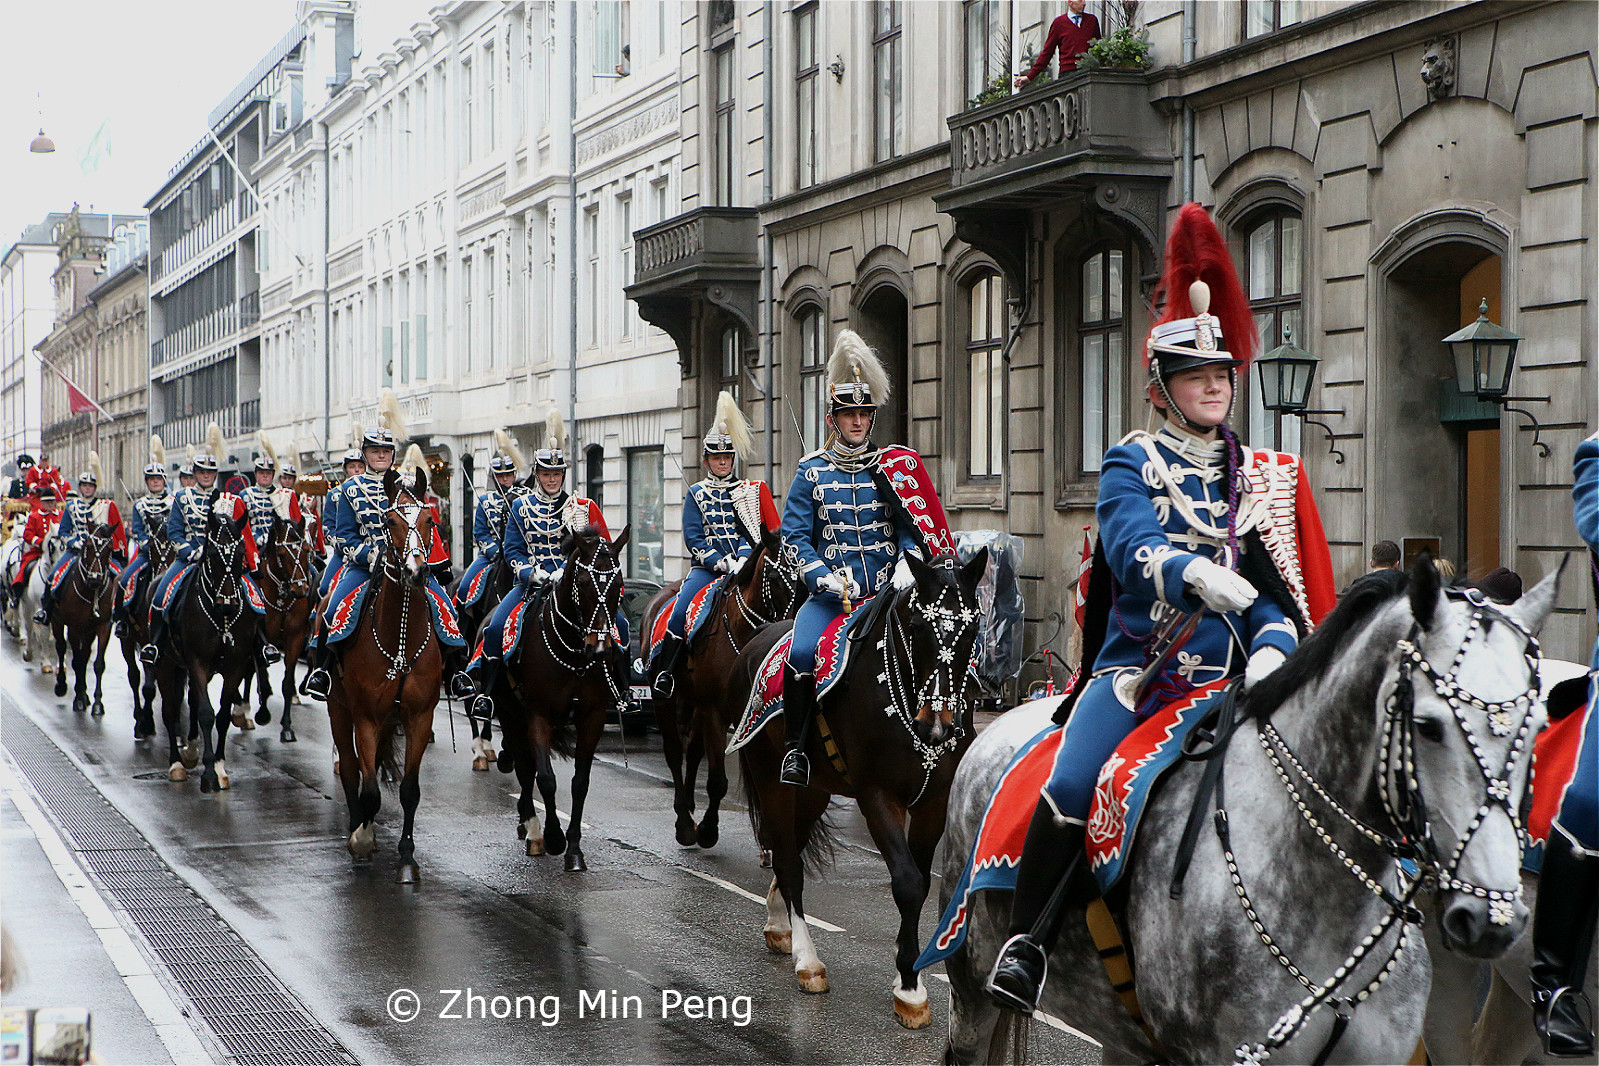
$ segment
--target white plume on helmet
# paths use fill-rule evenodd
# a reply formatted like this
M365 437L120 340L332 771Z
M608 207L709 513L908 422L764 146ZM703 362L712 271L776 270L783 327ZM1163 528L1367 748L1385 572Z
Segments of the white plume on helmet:
M352 420L351 425L351 446L353 450L360 451L362 445L364 436L364 429L363 424L356 420Z
M166 451L162 440L159 435L152 435L150 446L150 457L152 464L164 467L166 464Z
M88 456L88 466L90 471L93 475L97 486L102 479L103 472L100 459L98 455L97 451L91 450Z
M392 433L397 447L407 438L406 426L396 397L391 387L385 387L381 390L379 405L382 424Z
M511 458L516 469L521 470L527 465L524 457L514 439L502 428L497 428L494 432L495 445L498 452Z
M546 441L545 447L550 450L557 451L564 451L565 441L565 435L564 420L559 410L552 406L547 413L545 433Z
M830 398L834 387L849 384L859 379L868 387L872 404L881 405L888 400L891 392L888 374L876 354L854 330L844 329L838 335L827 366L827 374Z
M270 440L264 430L258 431L258 443L263 454L275 469L277 465L277 453Z
M215 422L211 422L208 426L206 434L207 447L212 457L221 465L225 448L223 433L219 425Z
M186 445L186 464L192 469L193 465L198 453L195 445L192 443Z
M725 390L719 394L711 427L706 436L707 447L715 436L724 435L731 439L733 452L741 459L748 461L753 454L753 435L748 422L731 393Z
M415 471L426 466L426 459L419 444L412 442L406 450L401 466L402 472L414 475Z

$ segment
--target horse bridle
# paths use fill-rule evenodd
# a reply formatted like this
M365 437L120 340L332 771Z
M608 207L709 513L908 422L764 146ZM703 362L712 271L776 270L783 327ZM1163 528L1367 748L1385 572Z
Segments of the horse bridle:
M735 583L731 590L731 596L740 615L752 631L788 616L799 593L795 580L782 570L777 553L768 551L761 554L760 592L757 602L775 613L771 617L767 617L754 608L744 596L742 587ZM776 597L772 586L772 576L774 572L784 579L788 588L788 599L780 611L775 606ZM735 655L741 652L742 648L734 638L731 626L724 624L722 628L725 636Z
M1523 841L1526 834L1511 800L1511 775L1530 738L1538 696L1538 641L1525 627L1487 602L1479 590L1445 589L1448 599L1470 603L1473 609L1465 634L1447 672L1439 672L1420 651L1421 622L1413 621L1407 636L1398 640L1398 678L1384 705L1379 791L1383 809L1395 832L1389 835L1364 823L1331 797L1302 764L1270 721L1257 724L1260 745L1303 819L1347 870L1385 903L1389 909L1325 984L1318 985L1295 966L1265 927L1245 890L1231 846L1219 777L1217 783L1216 827L1233 887L1255 932L1271 953L1310 994L1279 1017L1264 1043L1238 1047L1237 1061L1259 1063L1298 1034L1314 1009L1331 1003L1337 1012L1333 1030L1315 1062L1325 1062L1345 1030L1354 1009L1371 996L1393 971L1408 944L1404 928L1376 975L1353 995L1333 995L1396 921L1418 925L1424 918L1412 901L1427 886L1463 892L1488 901L1490 923L1508 926L1523 892L1519 883L1511 890L1484 888L1456 877L1466 849L1485 819L1496 807L1505 811ZM1485 785L1484 799L1447 861L1440 854L1415 769L1415 675L1418 671L1449 709L1472 750ZM1488 702L1461 687L1457 677L1473 636L1498 620L1523 636L1530 688L1510 701ZM1410 859L1420 868L1401 898L1397 897L1344 851L1312 812L1294 782L1295 775L1348 825L1396 860ZM1497 774L1466 717L1467 707L1484 712L1496 737L1515 735L1501 770Z
M243 598L243 566L235 573L229 555L237 555L242 548L243 536L242 530L226 541L216 539L208 527L203 540L204 546L219 549L218 557L222 564L222 576L214 585L205 565L204 550L199 563L199 585L217 607L231 604L235 609L231 620L225 625L217 622L203 596L200 600L200 606L208 621L221 635L224 646L236 643L232 631L242 616L245 609ZM207 524L215 523L214 512Z
M398 585L407 602L417 589L409 585L407 572L398 560L420 555L426 561L429 545L424 545L418 523L425 508L407 489L402 488L386 513L397 515L406 528L404 546L395 559L391 537L384 538L380 570L385 579L379 586L377 596L391 583ZM424 652L433 636L432 624L425 627L425 634L414 653L408 654L410 612L408 602L402 605L396 648L392 652L383 646L375 625L371 628L374 645L387 662L386 679L391 680L409 673Z
M270 551L263 558L263 566L271 570L278 588L279 595L269 605L280 613L287 612L297 599L309 598L309 588L312 584L307 541L303 535L292 540L289 536L290 525L285 523L282 539L268 542ZM292 561L289 573L285 577L275 564L277 552L287 550ZM287 594L286 589L296 581L304 579L308 592L301 596Z
M98 616L99 601L106 591L109 573L109 551L102 555L102 550L109 546L111 539L109 531L103 537L97 528L84 531L84 549L78 553L77 581L73 587L75 592L88 603L95 607ZM91 569L90 562L94 557L100 561L97 569ZM91 597L78 588L79 583L94 593Z
M607 611L608 599L612 586L620 580L620 569L615 554L602 539L596 549L595 557L603 553L609 561L609 567L596 567L592 562L577 559L575 553L567 562L566 569L588 574L597 594L595 604L586 621L574 617L570 619L562 612L558 588L552 591L548 599L552 622L540 627L546 649L557 663L575 672L584 672L593 661L577 666L567 663L556 650L555 643L559 643L561 650L570 655L580 655L588 637L608 639L614 623L612 613ZM562 629L562 625L576 632L575 640L569 643ZM570 579L574 586L578 576L575 572ZM575 586L572 598L577 601ZM552 631L556 641L550 640Z

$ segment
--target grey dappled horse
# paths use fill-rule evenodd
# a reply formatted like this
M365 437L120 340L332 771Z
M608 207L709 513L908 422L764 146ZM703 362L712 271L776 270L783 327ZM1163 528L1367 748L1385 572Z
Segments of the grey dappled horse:
M1170 895L1178 841L1194 800L1203 764L1180 764L1144 813L1139 846L1126 877L1126 913L1142 1009L1170 1062L1311 1061L1328 1046L1337 1014L1349 1020L1328 1062L1406 1062L1420 1039L1432 969L1410 900L1420 886L1401 878L1393 855L1398 836L1408 835L1429 882L1441 882L1438 921L1448 951L1485 959L1504 952L1529 921L1520 897L1518 809L1527 781L1532 736L1541 723L1532 637L1553 607L1556 579L1552 574L1512 607L1484 606L1444 592L1429 560L1409 575L1407 591L1364 579L1276 674L1257 686L1237 734L1222 756L1223 782L1207 808L1181 897ZM1105 1062L1146 1062L1156 1053L1113 993L1079 912L1065 918L1040 1007L1103 1043ZM970 932L947 966L952 987L949 1060L983 1061L1021 1043L981 987L1008 932L1009 894L989 892L974 896ZM1018 707L983 733L968 752L953 787L943 882L946 897L959 878L985 805L1014 751L1048 722L1057 699ZM1222 805L1237 877L1229 869L1213 808ZM1330 997L1315 993L1346 968Z

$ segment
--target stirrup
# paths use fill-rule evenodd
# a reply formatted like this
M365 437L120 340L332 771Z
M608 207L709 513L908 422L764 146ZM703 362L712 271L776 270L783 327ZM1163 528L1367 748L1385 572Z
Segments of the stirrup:
M495 711L493 700L486 692L476 696L472 703L470 712L472 717L487 720L492 719Z
M127 636L128 630L128 623L126 618L120 618L116 620L114 627L114 634L119 638Z
M142 662L148 665L153 665L157 662L158 656L158 649L153 642L141 647L139 651L139 657Z
M675 679L673 673L667 669L658 672L651 685L652 692L663 698L670 698L675 692Z
M1002 947L983 987L991 999L1004 1009L1014 1010L1026 1015L1032 1015L1037 1008L1048 971L1048 956L1030 933L1014 934Z
M810 771L808 757L801 750L795 749L787 752L783 759L780 774L780 783L800 787L808 786L810 778Z
M1563 986L1551 990L1533 988L1534 1021L1544 1052L1551 1057L1591 1057L1594 1052L1594 1039L1591 1021L1586 1021L1582 1006L1587 1006L1586 1017L1591 1020L1592 1010L1586 995L1580 988ZM1557 1010L1570 1016L1556 1018Z
M450 677L447 684L450 695L454 698L464 700L472 698L476 693L476 687L472 680L463 672L457 672Z
M33 622L40 625L48 625L50 621L49 613L45 608L41 607L36 611L32 617Z
M274 645L268 642L263 644L261 651L261 656L264 662L268 665L274 665L281 662L283 657L281 650Z
M331 684L331 678L327 670L323 667L317 667L307 677L302 687L302 692L314 699L325 702L330 694Z

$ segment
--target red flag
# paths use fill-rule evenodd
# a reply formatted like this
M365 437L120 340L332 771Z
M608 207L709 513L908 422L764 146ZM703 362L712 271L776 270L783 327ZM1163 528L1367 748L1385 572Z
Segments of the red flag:
M1080 567L1077 583L1074 611L1075 620L1080 631L1084 626L1093 554L1091 527L1085 525Z
M96 411L108 418L113 417L92 398L75 384L59 367L35 352L42 364L50 369L62 380L67 389L70 413L75 414Z

